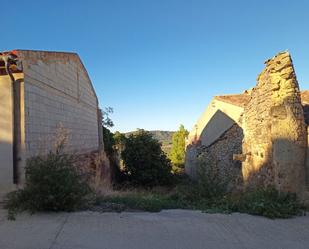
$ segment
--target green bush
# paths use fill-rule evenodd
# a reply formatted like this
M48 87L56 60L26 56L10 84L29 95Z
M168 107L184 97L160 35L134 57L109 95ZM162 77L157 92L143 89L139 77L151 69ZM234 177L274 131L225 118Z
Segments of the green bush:
M165 184L169 183L171 179L171 164L169 160L164 153L161 148L161 144L155 139L154 139L150 133L140 129L137 133L132 134L126 139L125 144L125 148L121 153L124 164L124 169L129 181L137 185L147 186L151 186Z
M182 206L191 208L203 210L207 212L213 212L226 213L237 212L263 216L270 218L287 218L303 214L306 207L298 200L296 195L291 193L280 193L273 187L251 190L235 193L226 193L219 191L217 196L213 195L218 189L215 188L216 191L210 193L206 186L209 185L202 185L198 182L193 182L187 181L177 186L174 194L170 196L173 200L177 200Z
M287 218L303 214L305 209L304 205L300 203L295 194L287 193L279 193L276 189L272 188L267 188L263 189L258 189L236 194L229 194L222 196L218 198L206 199L202 199L194 202L194 206L207 212L231 213L234 212L245 213L254 215L258 215L274 219L275 218Z
M71 155L63 154L58 150L54 153L50 152L47 156L40 156L34 157L28 160L25 169L26 179L24 188L20 190L10 193L7 197L6 207L9 209L9 214L13 214L19 211L27 210L31 212L42 211L72 211L77 209L84 205L87 201L87 198L91 192L91 190L85 179L77 169L73 165L73 159Z
M265 216L271 218L286 218L297 215L302 214L305 207L298 201L296 194L288 193L279 193L275 188L271 187L270 188L258 189L245 192L238 198L230 199L232 204L230 208L234 211L242 212L251 214L256 215L260 215Z
M263 216L270 218L287 218L305 214L306 207L300 203L295 194L285 193L279 193L276 189L272 188L257 189L244 192L233 193L228 193L224 195L209 198L202 189L198 187L198 183L194 182L187 178L183 178L175 187L154 188L148 189L133 188L129 191L119 192L98 198L98 205L107 210L120 212L126 210L141 210L153 212L157 212L163 209L188 209L201 210L207 213L230 213L237 212Z

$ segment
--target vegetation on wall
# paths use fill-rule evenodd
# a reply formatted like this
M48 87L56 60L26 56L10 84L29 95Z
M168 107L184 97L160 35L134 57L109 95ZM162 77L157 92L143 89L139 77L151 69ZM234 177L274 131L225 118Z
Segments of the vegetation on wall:
M111 211L121 211L134 209L155 212L165 209L173 209L177 208L186 209L195 209L202 210L206 212L219 212L224 213L239 212L265 216L271 218L286 218L298 215L304 214L305 207L296 197L296 195L288 193L279 193L275 188L255 189L248 191L243 191L231 192L230 188L232 177L222 176L218 170L217 166L211 158L199 160L197 168L197 180L193 181L184 176L170 173L171 169L171 164L162 150L158 141L150 133L143 130L139 130L136 132L132 133L125 138L119 132L117 140L121 141L123 150L122 157L124 160L124 173L127 179L137 187L132 189L132 185L122 185L123 192L102 196L98 201L98 205L111 208ZM182 125L179 130L174 136L175 151L174 149L175 162L184 162L184 141L187 133ZM174 184L163 188L157 188L156 186L171 182ZM139 188L147 186L152 188Z
M25 169L25 173L26 179L24 188L10 193L7 197L6 207L9 211L10 218L14 218L15 214L20 211L27 210L31 212L42 211L73 211L87 205L89 200L88 197L91 196L92 191L87 182L85 176L73 166L73 156L63 153L62 149L58 149L54 152L50 152L47 156L38 156L28 159Z
M107 155L110 156L114 153L114 148L115 144L114 135L109 129L103 126L103 137L104 149Z
M163 209L173 209L177 208L202 210L206 212L221 212L226 213L239 212L265 216L271 218L286 218L304 213L305 208L298 200L294 194L286 193L280 193L273 188L259 189L235 193L227 191L228 182L221 182L215 165L208 161L200 161L198 173L199 177L197 181L193 181L184 176L171 174L171 164L162 150L161 145L150 133L143 130L139 131L126 137L121 133L106 131L110 139L105 141L112 141L110 148L114 150L121 148L124 165L124 174L131 184L129 189L125 188L123 193L111 194L99 197L96 201L96 211L99 205L104 209L108 206L110 211L141 210L158 212ZM93 205L93 194L83 175L73 165L73 157L64 153L61 146L62 139L57 149L46 156L40 156L29 159L26 166L26 181L24 189L13 192L8 195L6 206L9 210L10 218L14 218L15 214L20 211L27 210L31 212L42 211L73 211L83 207ZM172 182L174 185L162 186ZM137 187L132 189L132 185Z
M172 164L162 149L161 143L154 137L153 133L141 130L126 135L119 132L112 133L109 128L113 125L111 119L103 121L104 144L105 150L110 159L112 167L118 167L118 184L128 180L129 185L122 184L123 192L115 195L111 194L99 197L96 201L97 206L110 207L112 211L132 210L159 211L163 209L173 209L177 208L202 210L206 212L221 212L226 213L239 212L265 216L271 218L286 218L296 215L303 214L305 208L298 200L296 195L288 193L279 193L275 188L255 189L248 191L231 192L229 188L229 178L222 178L218 169L212 159L198 161L197 180L193 181L180 174L172 174ZM19 211L27 210L31 212L42 211L73 211L93 204L93 192L87 183L85 176L73 165L74 157L63 152L63 145L68 137L65 131L58 137L55 150L44 156L38 156L28 159L26 166L26 180L24 189L12 192L8 196L6 204L11 219ZM173 136L173 148L170 154L174 167L173 171L177 173L183 169L185 152L185 140L188 133L182 124L179 129ZM123 168L119 168L119 160L123 160Z

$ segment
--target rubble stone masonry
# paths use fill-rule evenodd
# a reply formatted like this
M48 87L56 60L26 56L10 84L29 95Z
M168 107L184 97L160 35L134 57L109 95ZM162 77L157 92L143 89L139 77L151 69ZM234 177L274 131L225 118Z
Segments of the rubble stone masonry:
M208 164L212 164L214 168L218 173L218 177L223 181L227 181L228 183L229 191L234 189L242 184L241 162L233 160L233 155L236 154L241 153L242 149L243 131L237 124L235 124L223 134L215 142L208 146L202 146L198 147L197 152L197 161L202 162Z
M264 186L275 185L278 190L290 192L300 192L304 186L305 178L305 164L307 141L307 133L303 109L301 102L299 87L294 70L291 58L288 52L284 52L265 62L266 67L258 77L258 82L256 87L252 90L250 100L244 109L243 128L244 132L243 151L245 158L242 165L243 177L246 186Z
M309 148L308 144L309 136L309 91L300 92L291 57L288 52L282 52L265 62L265 68L258 77L256 86L242 94L217 96L215 101L220 101L220 106L214 106L212 113L209 106L197 124L199 129L207 134L202 136L192 130L191 135L194 139L188 139L186 155L186 172L192 177L196 177L197 161L201 159L215 163L220 171L224 172L224 175L234 176L234 180L237 180L237 166L236 162L241 163L242 188L251 188L273 186L278 190L284 192L293 192L309 199ZM234 121L234 126L230 128L216 125L216 129L212 129L210 124L216 121L216 115L212 114L222 111L228 104L239 108L238 118L233 118L228 111L223 112ZM222 135L214 141L207 141L213 132L221 133ZM239 184L241 181L234 181Z

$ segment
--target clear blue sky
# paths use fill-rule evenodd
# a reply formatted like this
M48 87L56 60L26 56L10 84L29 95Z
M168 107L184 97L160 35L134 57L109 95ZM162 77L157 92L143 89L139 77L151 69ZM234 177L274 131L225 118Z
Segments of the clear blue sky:
M97 92L101 107L110 106L114 108L113 118L115 125L114 130L129 131L137 128L169 130L176 130L181 123L190 129L214 95L237 93L254 86L257 75L263 68L263 61L280 51L288 49L292 55L301 89L309 89L309 0L225 0L103 0L99 1L27 0L1 2L1 50L19 49L33 49L77 52L86 66Z

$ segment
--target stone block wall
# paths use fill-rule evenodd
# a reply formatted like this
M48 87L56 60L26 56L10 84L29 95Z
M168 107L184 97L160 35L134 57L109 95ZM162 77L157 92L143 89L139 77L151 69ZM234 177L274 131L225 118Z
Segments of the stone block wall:
M242 166L244 180L247 186L266 186L275 184L278 190L294 192L299 192L304 185L305 167L304 168L307 144L307 135L303 109L301 103L299 88L290 55L286 51L265 62L266 66L262 73L258 76L257 85L252 91L251 98L244 111L243 127L244 133L243 152L246 158Z
M55 132L59 126L63 126L69 132L69 143L66 149L70 152L84 153L98 149L99 145L99 134L98 101L87 73L76 54L47 52L19 51L19 55L23 60L23 69L25 77L25 140L27 157L32 156L41 152L44 153L52 149L54 141Z

